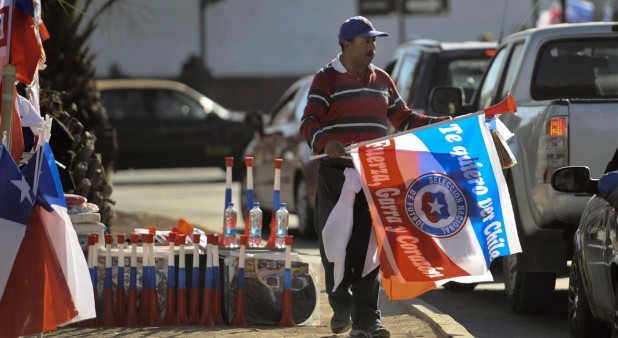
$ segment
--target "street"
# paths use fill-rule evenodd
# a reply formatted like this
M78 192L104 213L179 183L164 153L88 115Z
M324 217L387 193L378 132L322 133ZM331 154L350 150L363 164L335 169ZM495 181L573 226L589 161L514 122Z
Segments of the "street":
M133 170L119 171L112 174L114 189L112 197L116 202L116 210L126 212L145 212L164 215L173 218L182 217L211 231L220 232L225 192L225 173L221 169L199 169ZM476 337L564 337L568 335L567 326L567 296L568 276L559 276L556 295L547 312L531 316L515 315L505 307L501 270L498 266L493 270L495 282L479 284L473 291L467 292L448 291L441 288L430 291L419 297L457 321ZM315 239L305 239L294 237L294 250L302 254L311 255L319 255ZM232 200L239 205L239 184L235 182L232 186ZM290 227L295 226L295 217L290 218Z
M182 218L211 232L221 233L225 194L225 171L214 168L200 168L194 169L179 168L173 169L125 170L112 173L112 178L114 191L111 198L116 201L115 210L127 212L144 212L162 215L172 218ZM314 239L306 239L294 237L294 248L298 253L311 255L319 255ZM239 210L240 204L240 183L234 182L232 186L232 200ZM289 222L290 234L294 235L294 229L297 225L297 217L291 214ZM176 224L172 224L168 226L160 225L162 231ZM262 238L266 239L269 233L265 231ZM240 230L245 226L240 221ZM287 196L281 196L284 201Z
M420 298L436 307L443 312L449 315L468 330L474 336L480 338L501 337L505 338L528 337L558 338L568 336L567 315L567 300L568 276L558 276L556 284L556 291L552 303L548 305L548 309L543 313L531 315L520 315L510 312L506 306L502 277L501 262L497 261L496 267L491 269L496 281L478 284L473 291L450 291L440 288L425 293Z

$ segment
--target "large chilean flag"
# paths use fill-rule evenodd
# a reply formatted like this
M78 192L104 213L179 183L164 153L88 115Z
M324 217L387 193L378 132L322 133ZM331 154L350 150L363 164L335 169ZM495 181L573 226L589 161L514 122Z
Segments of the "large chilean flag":
M368 200L376 234L383 285L389 299L405 299L415 297L448 281L485 281L490 278L489 265L497 257L521 252L508 191L495 148L483 114L480 113L427 126L363 144L351 150L351 155L362 182L364 192Z

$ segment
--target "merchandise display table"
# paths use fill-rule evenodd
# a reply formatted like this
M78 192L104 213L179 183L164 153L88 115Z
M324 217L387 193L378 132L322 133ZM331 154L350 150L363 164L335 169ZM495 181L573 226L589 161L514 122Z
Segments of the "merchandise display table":
M277 325L281 315L285 251L262 249L247 249L245 261L245 315L248 325ZM291 281L293 318L296 324L311 325L319 324L318 302L319 278L319 270L315 265L296 253L291 253L292 277ZM219 261L221 293L221 314L227 325L233 316L235 306L239 250L219 248ZM161 318L165 318L166 304L169 247L165 246L155 246L154 254L158 302ZM104 290L106 251L105 247L98 247L97 290L98 304L104 304ZM186 245L185 262L187 297L191 296L193 253ZM138 312L143 281L142 274L142 246L137 246L137 276ZM124 287L128 291L130 276L130 247L124 250ZM118 264L118 249L114 247L111 251L112 260L112 280L114 291L117 287ZM202 253L199 258L200 272L199 283L200 287L199 300L202 299L205 278L206 256ZM179 248L175 247L175 270L176 282L178 286ZM103 313L100 308L96 313ZM186 305L191 302L187 298Z

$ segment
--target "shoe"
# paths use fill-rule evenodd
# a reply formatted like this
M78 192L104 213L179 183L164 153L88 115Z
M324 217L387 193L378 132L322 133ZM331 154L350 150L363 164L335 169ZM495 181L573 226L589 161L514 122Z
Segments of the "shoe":
M336 334L341 333L347 331L351 328L351 324L350 313L340 312L339 313L335 312L332 317L330 323L331 331Z
M384 327L379 323L375 323L363 329L354 327L350 333L350 337L357 337L378 338L390 338L390 332Z

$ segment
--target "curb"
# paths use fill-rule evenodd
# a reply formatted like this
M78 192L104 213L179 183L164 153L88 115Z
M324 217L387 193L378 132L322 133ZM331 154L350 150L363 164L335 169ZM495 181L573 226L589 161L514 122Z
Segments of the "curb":
M443 313L432 305L420 299L415 299L399 301L399 304L406 308L410 314L419 318L426 322L438 332L440 338L459 337L473 338L474 336L467 331L464 327L448 315Z

